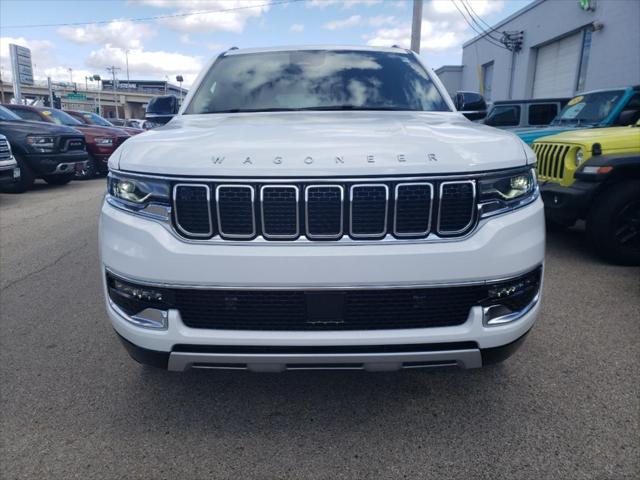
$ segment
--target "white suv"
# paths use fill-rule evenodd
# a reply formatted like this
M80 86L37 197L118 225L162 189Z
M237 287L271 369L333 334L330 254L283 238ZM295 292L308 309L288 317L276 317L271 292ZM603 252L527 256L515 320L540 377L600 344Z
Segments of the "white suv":
M521 342L538 316L545 243L543 210L534 173L535 153L513 134L471 122L456 111L441 83L413 52L396 48L339 47L302 47L227 51L214 59L195 82L178 115L165 126L131 138L111 156L108 188L100 220L100 246L107 310L112 323L134 360L180 372L188 368L225 368L258 371L329 368L374 370L450 366L471 368L505 359Z

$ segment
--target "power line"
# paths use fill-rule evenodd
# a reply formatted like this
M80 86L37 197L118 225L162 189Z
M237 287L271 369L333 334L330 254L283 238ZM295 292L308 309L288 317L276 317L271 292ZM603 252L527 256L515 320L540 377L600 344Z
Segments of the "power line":
M460 0L464 3L462 4L466 3L468 7L478 20L488 27L488 28L491 32L500 33L498 34L504 33L499 31L493 27L485 21L480 16L473 8L471 2L468 0Z
M153 21L171 18L187 17L188 16L215 13L221 13L270 6L268 7L284 4L301 2L306 0L278 0L261 4L249 5L224 9L212 10L205 10L172 14L145 17L103 20L84 22L41 24L14 25L2 26L3 29L14 28L35 28L50 27L73 26L94 25L107 24L116 21L143 22Z
M493 37L491 34L492 33L491 31L487 31L485 27L478 22L469 9L466 2L464 0L460 0L461 3L463 7L467 13L469 17L480 30L482 32L497 42L502 43L500 38Z
M450 0L453 4L465 21L471 28L477 34L483 39L492 45L500 47L508 50L507 47L502 44L497 42L493 37L488 37L486 32L482 31L478 31L475 27L474 24L469 21L462 11L458 6L455 0Z

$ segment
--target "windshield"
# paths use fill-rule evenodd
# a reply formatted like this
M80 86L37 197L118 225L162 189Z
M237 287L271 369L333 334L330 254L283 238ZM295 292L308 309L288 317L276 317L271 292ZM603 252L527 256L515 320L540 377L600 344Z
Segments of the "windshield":
M185 112L191 114L270 111L309 110L401 110L424 111L451 111L424 69L411 54L361 51L316 51L310 50L229 55L219 58L207 73Z
M0 120L2 120L11 121L22 120L21 118L6 108L0 105Z
M83 124L66 113L62 111L54 109L45 109L40 112L48 118L50 122L60 125L75 126L81 125Z
M608 117L612 110L624 95L624 91L614 91L598 92L577 96L570 100L564 108L552 123L552 125L563 125L567 124L574 125L595 125L601 122Z
M111 127L114 126L109 122L95 113L87 112L81 112L82 117L90 124L98 125L102 126Z

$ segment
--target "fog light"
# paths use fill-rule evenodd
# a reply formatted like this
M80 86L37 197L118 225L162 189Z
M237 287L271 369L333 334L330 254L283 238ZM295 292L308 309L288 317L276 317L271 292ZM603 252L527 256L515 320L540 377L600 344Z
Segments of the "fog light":
M135 298L139 300L142 300L150 302L163 302L163 297L162 292L156 290L144 288L124 283L114 278L114 289L121 293Z
M158 329L166 329L168 325L168 313L171 303L167 297L173 296L165 290L144 285L138 285L115 277L107 273L107 281L109 298L111 306L123 319L139 327Z
M482 302L483 308L483 316L484 324L488 326L513 322L521 318L532 309L537 300L539 292L541 279L541 267L532 272L509 281L498 282L487 285L487 298Z

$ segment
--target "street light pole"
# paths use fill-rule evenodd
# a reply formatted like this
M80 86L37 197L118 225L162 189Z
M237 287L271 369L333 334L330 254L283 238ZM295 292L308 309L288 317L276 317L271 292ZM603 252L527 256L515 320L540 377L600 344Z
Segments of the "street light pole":
M116 72L120 70L120 68L113 65L105 69L112 74L112 80L114 103L115 109L116 119L119 119L118 104L116 88Z
M416 53L420 53L421 29L423 4L423 0L414 0L413 7L412 29L411 32L411 50Z
M98 74L94 74L92 78L96 81L98 82L98 115L102 116L101 103L101 88L102 90L101 82L101 78Z

